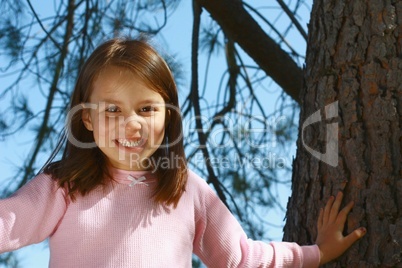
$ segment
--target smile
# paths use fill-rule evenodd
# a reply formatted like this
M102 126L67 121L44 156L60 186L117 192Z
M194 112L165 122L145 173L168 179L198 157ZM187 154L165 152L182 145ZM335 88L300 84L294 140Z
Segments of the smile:
M128 148L137 147L143 143L143 139L140 139L136 141L133 141L125 139L117 139L117 142L121 145L125 147L130 147Z

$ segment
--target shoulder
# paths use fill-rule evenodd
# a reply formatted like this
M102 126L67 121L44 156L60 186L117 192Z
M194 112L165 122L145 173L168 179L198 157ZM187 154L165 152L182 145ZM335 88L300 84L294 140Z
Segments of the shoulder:
M206 180L199 176L198 174L191 170L188 170L188 178L186 186L185 195L193 200L196 207L202 207L207 206L208 203L217 201L219 199L216 194L212 187L208 184Z
M52 188L57 187L58 189L58 184L56 178L55 180L51 174L43 173L38 173L30 182L29 180L28 184L41 185L45 186L45 185Z
M201 177L196 173L193 170L189 169L188 172L188 178L186 187L186 191L188 191L200 193L212 191L211 187L207 184L206 180Z
M64 196L66 195L65 190L58 185L57 180L56 180L49 174L44 173L40 173L34 177L18 190L13 195L27 194L31 196L50 195L60 195Z
M202 178L196 173L193 170L189 169L187 171L188 176L188 180L189 182L198 183L203 183L206 181Z

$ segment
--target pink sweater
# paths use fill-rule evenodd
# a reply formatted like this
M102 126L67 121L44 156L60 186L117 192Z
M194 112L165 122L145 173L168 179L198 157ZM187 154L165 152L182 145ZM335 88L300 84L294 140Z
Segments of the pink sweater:
M190 171L186 189L176 209L156 205L150 198L156 180L150 173L115 170L114 177L117 182L104 188L99 188L84 197L78 197L75 202L71 202L63 189L57 187L57 183L48 175L40 174L9 198L0 200L0 253L11 251L27 245L40 242L50 237L50 267L174 267L191 267L192 252L196 254L209 267L318 267L319 259L319 250L317 246L299 246L294 243L265 243L248 239L239 224L203 179ZM136 183L129 179L129 174L137 178L145 175L146 180Z

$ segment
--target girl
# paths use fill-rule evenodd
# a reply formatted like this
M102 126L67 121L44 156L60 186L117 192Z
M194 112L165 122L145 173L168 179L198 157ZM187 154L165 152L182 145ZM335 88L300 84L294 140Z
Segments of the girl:
M209 267L316 267L339 256L365 233L365 229L357 229L345 238L342 233L346 217L352 207L352 202L339 212L342 194L330 199L320 214L318 222L318 236L315 246L299 246L294 243L265 243L248 239L239 224L203 179L187 169L183 145L182 130L177 91L172 74L164 60L145 40L131 40L113 39L99 46L87 60L79 76L72 97L66 133L57 148L65 147L60 161L51 162L58 150L52 154L51 159L36 177L10 197L0 201L0 253L9 251L50 238L50 267L190 267L193 252Z

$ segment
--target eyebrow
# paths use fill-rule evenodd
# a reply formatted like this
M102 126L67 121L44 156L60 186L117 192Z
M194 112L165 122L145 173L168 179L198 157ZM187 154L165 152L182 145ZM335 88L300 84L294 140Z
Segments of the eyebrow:
M138 103L141 104L149 104L154 103L161 104L165 102L163 102L157 101L153 99L144 99L146 100L142 100ZM114 104L122 104L122 102L118 100L110 99L104 99L99 101L102 102Z
M110 103L117 104L121 104L122 102L117 100L109 99L104 99L99 101L100 102Z

